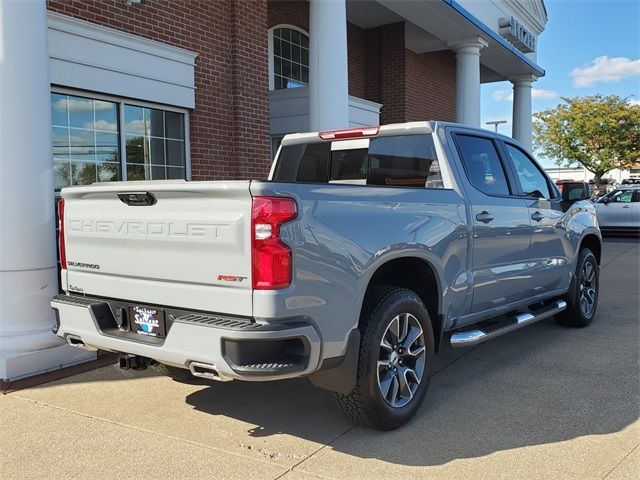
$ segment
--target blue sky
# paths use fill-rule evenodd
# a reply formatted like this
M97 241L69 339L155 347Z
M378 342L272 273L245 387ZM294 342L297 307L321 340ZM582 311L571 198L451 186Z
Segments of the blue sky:
M640 102L640 0L545 0L549 19L545 30L538 39L538 64L546 70L546 76L533 83L533 112L553 107L561 102L560 96L567 97L598 94L616 94ZM508 124L499 126L499 132L511 135L512 103L509 98L513 85L507 81L482 85L482 123L491 120L508 120ZM545 166L554 164L547 161Z

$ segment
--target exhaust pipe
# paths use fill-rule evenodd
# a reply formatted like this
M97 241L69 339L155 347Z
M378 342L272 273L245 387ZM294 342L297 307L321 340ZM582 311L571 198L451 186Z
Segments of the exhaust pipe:
M194 376L207 379L225 382L233 379L220 373L214 365L207 364L198 362L191 362L189 365L189 369Z
M81 337L74 335L69 334L65 338L68 344L71 346L89 351L96 351L99 349L98 348L91 346L86 345L82 339Z

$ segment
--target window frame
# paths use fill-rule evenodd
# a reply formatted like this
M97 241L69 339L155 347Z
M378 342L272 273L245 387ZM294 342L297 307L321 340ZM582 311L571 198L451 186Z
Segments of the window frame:
M308 182L277 180L273 178L277 171L281 161L280 156L283 146L281 143L276 154L277 163L274 158L272 164L269 176L267 181L271 183L287 183L324 186L328 185L342 187L358 187L377 188L408 189L418 191L453 191L454 187L452 186L447 173L444 173L443 167L443 163L439 157L439 154L436 139L433 133L410 133L408 134L382 135L368 138L369 141L379 138L402 137L412 135L423 135L429 137L434 147L435 159L438 162L440 174L442 181L442 187L429 187L425 186L415 187L409 187L401 185L386 185L350 183L343 183L339 182L331 183L329 179L327 182ZM338 143L345 140L334 140L332 141L318 141L304 142L304 145L319 144L329 144L329 157L327 167L327 179L331 177L332 143ZM367 152L367 179L369 174L370 156Z
M269 81L269 91L275 91L275 82L274 75L275 77L274 58L274 49L273 47L274 41L273 33L275 29L286 28L290 29L295 30L303 34L310 40L310 36L308 32L301 28L291 24L278 24L273 26L268 29L268 59ZM309 70L311 61L309 55ZM305 87L309 87L306 84ZM286 88L281 90L287 90Z
M476 132L455 131L451 133L458 158L467 181L472 188L481 194L489 197L500 198L516 198L520 197L519 184L514 184L514 179L511 170L506 164L502 148L498 139L490 135L483 135ZM485 140L489 140L493 145L502 168L509 192L509 194L502 194L488 193L481 190L476 186L472 182L466 167L461 148L457 139L458 136L463 136L479 138Z
M512 142L500 139L497 139L500 147L500 153L503 157L503 163L508 171L508 175L510 176L517 192L513 196L526 199L547 200L556 200L561 198L559 191L554 183L539 164L526 150ZM550 194L550 198L544 198L525 195L516 169L507 150L507 146L510 146L518 150L526 156L530 160L533 165L540 173L545 180Z
M637 191L632 189L617 189L610 193L609 199L609 203L627 205L627 204L636 203L640 190ZM619 193L618 197L625 193L631 193L631 198L629 202L622 202L614 200L616 198L616 193Z
M182 114L184 115L185 174L187 182L192 179L191 170L190 139L189 111L188 109L146 101L81 90L59 86L51 85L50 94L54 94L71 95L90 99L101 100L111 102L118 104L118 115L119 133L118 146L120 159L121 181L127 181L126 143L125 122L125 105L162 110ZM60 195L57 191L56 197Z

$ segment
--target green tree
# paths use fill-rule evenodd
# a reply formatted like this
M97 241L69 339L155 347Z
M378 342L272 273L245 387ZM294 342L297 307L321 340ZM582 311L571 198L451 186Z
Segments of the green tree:
M594 181L599 187L602 176L613 169L629 167L640 158L640 106L630 104L627 100L617 96L608 96L597 95L584 97L562 98L563 102L554 108L545 110L534 114L534 146L545 156L556 161L556 165L573 166L578 163L594 174Z

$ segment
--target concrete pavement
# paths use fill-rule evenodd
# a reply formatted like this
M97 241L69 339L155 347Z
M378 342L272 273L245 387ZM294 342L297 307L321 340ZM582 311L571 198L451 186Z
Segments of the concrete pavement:
M640 299L640 248L637 239L608 239L604 246L600 303L596 319L589 328L576 330L559 327L552 318L472 349L441 353L427 399L419 414L409 425L394 432L378 432L352 426L342 417L328 392L313 388L305 379L265 384L240 383L187 385L148 373L125 372L110 366L0 397L0 478L225 478L276 479L445 478L519 478L616 479L640 477Z

